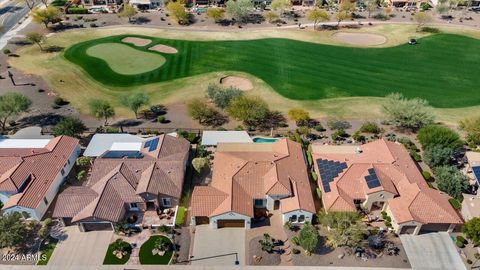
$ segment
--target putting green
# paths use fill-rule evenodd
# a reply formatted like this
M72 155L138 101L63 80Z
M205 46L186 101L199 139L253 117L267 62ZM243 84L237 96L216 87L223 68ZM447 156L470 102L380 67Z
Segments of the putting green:
M94 79L102 84L115 87L119 91L128 91L131 87L166 81L214 72L235 71L247 73L259 78L284 97L295 100L315 100L344 97L383 97L393 92L400 92L408 97L419 97L428 100L431 105L440 108L457 108L480 105L480 97L478 89L480 82L479 60L480 41L470 37L448 34L438 34L419 39L419 44L414 46L406 44L387 48L357 48L317 44L288 39L268 38L252 40L204 41L174 40L143 36L136 37L152 39L150 46L135 48L131 45L124 45L141 52L150 52L151 54L140 54L144 58L152 54L161 55L166 59L165 65L147 72L138 72L134 75L120 74L99 58L90 56L86 52L91 48L102 44L121 43L122 39L133 35L111 36L87 41L70 46L63 55L66 59L80 66ZM162 44L176 48L178 53L169 55L147 50L158 44ZM123 58L125 53L108 48L113 58Z
M106 62L109 67L116 73L123 75L134 75L148 72L160 68L165 62L165 58L159 54L142 51L136 49L126 45L117 43L103 43L89 47L86 51L86 55L97 58Z

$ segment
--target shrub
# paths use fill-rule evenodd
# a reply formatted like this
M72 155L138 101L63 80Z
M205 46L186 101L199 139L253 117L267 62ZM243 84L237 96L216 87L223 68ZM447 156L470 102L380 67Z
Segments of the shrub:
M440 33L440 30L438 28L430 27L423 27L419 30L422 32L431 33Z
M418 133L417 137L423 149L426 149L433 146L440 146L444 148L448 148L454 151L460 150L463 146L464 142L460 138L459 134L453 130L445 126L437 125L430 125L420 129Z
M157 119L158 122L161 123L165 123L166 122L166 118L163 116L159 116Z
M450 204L451 204L453 208L457 210L461 209L461 204L458 200L454 198L451 198L448 200Z
M332 132L331 138L335 141L339 140L343 140L345 138L349 136L345 131L344 129L340 129L336 130L333 134Z
M417 162L421 162L422 160L421 156L414 150L409 150L409 152L412 158Z
M54 104L58 106L62 106L68 104L68 101L67 101L60 97L56 97L54 100Z
M51 5L57 7L62 7L66 5L67 1L68 0L55 0L51 2Z
M456 243L457 247L462 248L466 247L465 246L465 244L464 243L460 241L456 241Z
M422 174L424 178L426 181L430 181L431 180L431 176L430 172L426 171L422 171Z
M316 173L314 172L316 171L312 171L311 174L312 179L316 182L317 180L318 182L318 177Z
M72 7L68 9L67 13L70 14L87 14L89 13L87 8L77 7ZM80 17L79 20L81 19Z
M467 262L466 260L467 264L472 264L473 263L472 260L468 259L467 258Z
M311 152L309 151L307 151L307 159L309 167L311 167L313 165L313 161Z
M343 130L351 128L351 124L348 122L344 120L336 119L332 119L328 120L327 124L331 130Z
M298 236L292 236L290 239L291 243L297 246L301 243L300 242Z
M10 54L11 52L8 48L4 48L3 51L4 54Z
M379 127L377 123L368 121L366 122L364 122L360 128L360 132L365 133L369 133L378 134L383 132L383 129L380 127Z
M293 248L292 251L293 254L300 254L300 250L295 248Z
M317 123L314 127L315 130L319 132L324 132L326 130L321 123Z
M195 170L198 174L200 174L207 170L209 167L208 159L204 158L194 158L192 161L192 165Z
M379 14L376 14L373 16L372 17L377 20L385 21L390 19L390 16L386 15L382 13L377 13Z
M317 187L316 190L317 196L320 200L322 198L322 194L320 188Z

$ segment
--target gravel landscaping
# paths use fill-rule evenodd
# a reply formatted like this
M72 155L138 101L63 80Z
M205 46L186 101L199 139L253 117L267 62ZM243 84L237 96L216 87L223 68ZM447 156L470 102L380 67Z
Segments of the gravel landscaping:
M259 244L259 240L263 239L263 236L259 236L255 238L253 238L249 243L248 265L279 265L281 261L280 254L281 253L276 252L270 253L270 254L266 252L261 250L261 245ZM255 256L260 257L259 260L255 260Z

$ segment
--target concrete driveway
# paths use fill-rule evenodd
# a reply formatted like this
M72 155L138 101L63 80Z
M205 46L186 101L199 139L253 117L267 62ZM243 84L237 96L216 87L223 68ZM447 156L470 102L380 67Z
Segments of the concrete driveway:
M66 239L59 242L56 247L48 263L49 266L63 267L74 266L101 266L103 262L109 244L113 235L113 231L102 231L80 232L77 226L70 226L65 228Z
M232 228L210 229L209 225L200 225L196 227L192 254L193 256L191 264L194 265L221 265L225 266L234 265L238 255L239 264L243 265L245 261L245 228Z
M447 270L449 269L462 270L466 268L460 257L455 246L448 233L444 232L437 233L430 233L416 236L408 235L402 235L400 236L402 243L410 262L412 269L417 270L417 269L434 270Z

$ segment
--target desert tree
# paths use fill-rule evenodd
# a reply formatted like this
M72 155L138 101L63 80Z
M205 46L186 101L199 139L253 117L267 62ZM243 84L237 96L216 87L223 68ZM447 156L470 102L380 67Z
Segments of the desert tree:
M42 52L43 50L43 48L41 44L45 39L45 36L42 34L38 32L30 32L26 34L26 40L37 45L39 47Z
M387 96L382 108L382 110L388 121L398 127L413 130L415 131L422 127L433 123L435 118L432 109L426 100L418 98L409 99L398 93L392 93Z
M428 13L424 12L417 12L413 17L414 20L417 24L416 32L417 30L417 32L421 30L425 25L433 21L433 17Z
M7 123L11 118L16 116L23 112L27 111L30 107L32 103L30 99L23 95L18 93L11 92L4 95L0 96L0 123L2 128L2 132L5 132Z
M128 22L132 22L132 18L137 15L138 11L137 10L134 6L127 2L127 3L124 4L122 8L118 14L118 17L124 18L128 18Z
M141 107L149 104L150 96L149 98L148 94L141 92L140 92L130 95L123 96L121 100L121 104L130 109L135 114L135 118L138 119L138 111Z
M188 21L188 16L189 16L185 9L185 6L179 1L175 1L177 2L169 2L166 7L166 9L169 13L170 15L177 23L184 24Z
M339 27L341 22L350 18L351 18L351 13L354 9L355 8L355 4L349 1L344 1L338 6L338 10L335 16L337 23L337 27Z
M272 10L278 12L279 12L280 16L286 11L284 10L290 9L292 6L292 4L290 0L273 0L270 5Z
M227 14L240 23L246 21L247 17L253 12L254 8L253 2L249 0L230 0L226 2L226 8Z
M306 19L310 21L313 21L314 25L314 29L316 29L318 23L328 21L330 18L329 14L323 9L315 8L308 11L307 11L306 15Z
M208 17L214 20L214 22L218 22L224 19L225 14L225 10L222 8L215 7L211 7L207 9L207 14L206 12L207 17Z
M62 12L61 14L61 12L58 8L51 6L44 8L36 8L32 9L31 14L32 20L37 23L42 24L44 24L47 29L50 23L56 23L61 21Z
M78 118L72 117L64 117L52 128L52 132L55 136L66 135L64 136L76 137L80 137L83 132L87 129L83 122Z
M108 101L99 99L94 99L89 102L90 113L98 119L103 119L104 121L104 125L106 126L108 122L108 119L113 117L115 116L115 112L114 108Z

